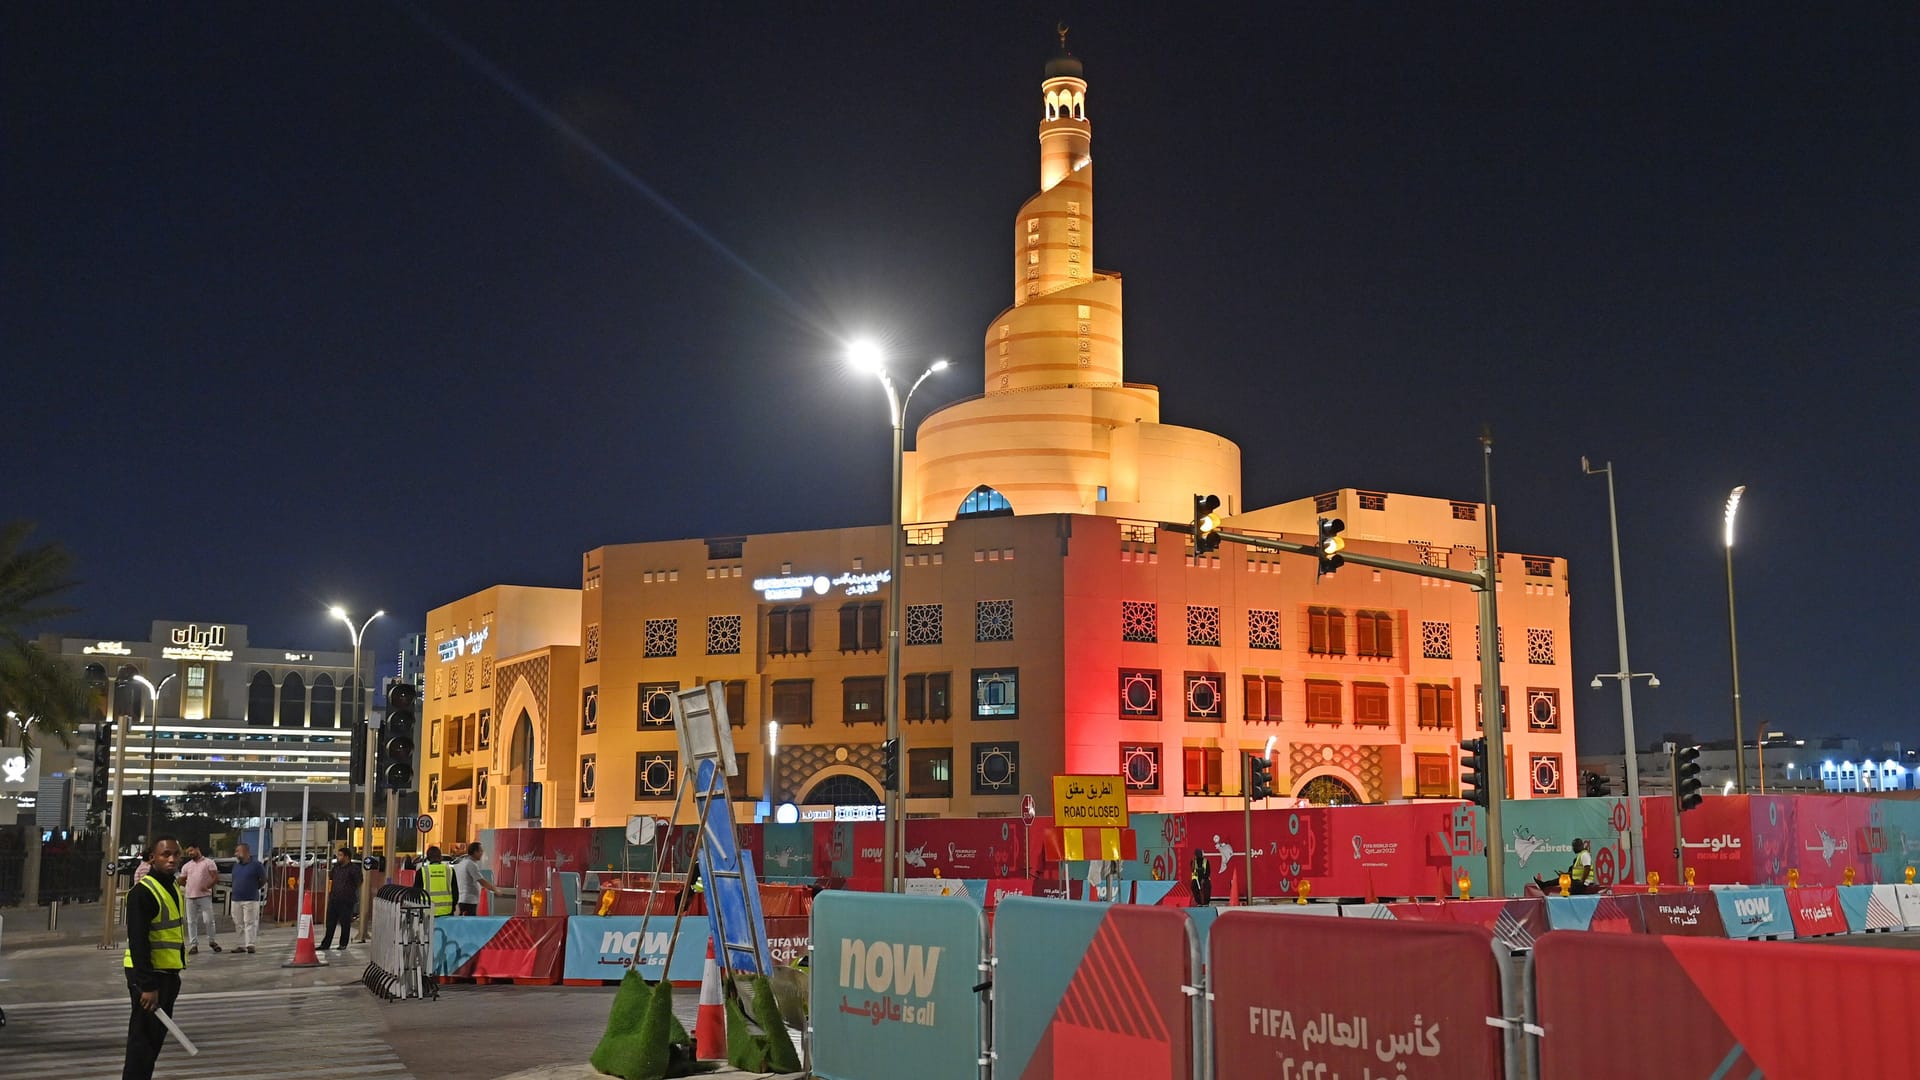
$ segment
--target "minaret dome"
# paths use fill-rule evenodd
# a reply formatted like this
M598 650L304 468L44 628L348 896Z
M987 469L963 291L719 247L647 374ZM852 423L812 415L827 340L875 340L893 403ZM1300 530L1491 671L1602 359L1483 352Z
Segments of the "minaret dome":
M1068 51L1066 45L1067 26L1058 27L1059 44L1057 52L1047 63L1042 88L1044 112L1039 131L1041 147L1040 190L1048 190L1090 162L1090 127L1087 120L1085 100L1087 87L1082 62Z

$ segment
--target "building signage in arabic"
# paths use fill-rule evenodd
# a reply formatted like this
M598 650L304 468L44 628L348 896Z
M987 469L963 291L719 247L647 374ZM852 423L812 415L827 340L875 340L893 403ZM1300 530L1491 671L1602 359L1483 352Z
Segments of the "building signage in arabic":
M463 655L471 654L476 655L480 652L490 634L490 625L463 637L455 637L438 643L439 656L442 662L451 661Z
M82 652L88 655L98 654L124 656L131 655L131 650L120 641L102 641L83 647Z
M169 632L169 644L162 647L161 656L166 659L228 661L233 660L234 652L227 648L227 626L218 624L202 629L193 623L183 627L176 627Z
M844 572L831 579L823 575L793 575L755 579L751 585L768 601L786 601L802 599L809 591L816 595L824 595L837 586L847 597L876 594L880 586L891 581L892 575L890 569L876 572Z

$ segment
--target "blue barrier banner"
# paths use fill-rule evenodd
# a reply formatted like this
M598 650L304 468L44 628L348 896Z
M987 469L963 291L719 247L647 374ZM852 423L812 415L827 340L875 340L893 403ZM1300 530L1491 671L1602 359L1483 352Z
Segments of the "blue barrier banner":
M1571 896L1567 897L1550 896L1546 899L1548 926L1554 930L1588 930L1600 900L1599 896Z
M472 962L508 921L511 916L450 916L433 919L433 943L432 972L437 975L457 974L463 967Z
M1773 886L1718 890L1713 895L1719 906L1727 937L1731 939L1790 938L1795 936L1791 911L1783 889Z
M1855 885L1838 887L1838 892L1849 933L1864 933L1872 931L1895 931L1904 929L1906 925L1900 914L1896 895L1891 885Z
M813 909L811 991L815 1074L827 1080L893 1080L909 1073L916 1080L978 1080L982 1050L981 1002L973 987L987 978L979 969L984 956L984 912L970 900L830 890L817 897Z
M645 925L645 947L641 952L639 971L648 982L660 980L673 924L672 916L617 915L613 916L574 916L568 920L563 978L569 980L618 981L628 969L641 939L643 921ZM698 982L702 977L710 930L705 916L686 916L682 922L679 940L674 951L669 979L676 982Z

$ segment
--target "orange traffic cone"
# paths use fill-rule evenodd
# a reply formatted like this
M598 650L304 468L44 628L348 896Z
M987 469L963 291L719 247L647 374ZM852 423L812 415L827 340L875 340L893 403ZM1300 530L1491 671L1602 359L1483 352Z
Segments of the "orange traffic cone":
M302 909L298 917L295 951L292 960L283 964L283 968L307 968L326 965L317 955L313 941L314 893L308 890L304 895Z
M721 986L721 973L716 962L711 937L709 937L696 1018L696 1057L705 1060L723 1060L727 1058L726 1018Z

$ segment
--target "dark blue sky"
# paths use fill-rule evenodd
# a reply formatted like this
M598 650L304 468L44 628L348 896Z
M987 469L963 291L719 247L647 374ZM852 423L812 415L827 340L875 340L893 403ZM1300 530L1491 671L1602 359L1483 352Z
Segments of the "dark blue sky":
M884 521L888 438L878 389L841 371L835 341L860 328L888 331L903 351L957 361L926 403L978 392L980 335L1011 294L1008 220L1036 184L1038 86L1055 10L879 6L830 16L770 6L435 4L424 9L685 215L692 229L563 137L393 3L8 5L0 12L6 453L5 517L32 517L81 560L75 632L135 637L153 617L245 621L263 645L342 645L324 603L391 610L382 647L433 606L494 582L577 585L579 552L602 543ZM1580 455L1616 461L1634 665L1663 681L1635 698L1642 733L1730 731L1720 508L1730 486L1746 482L1737 570L1746 717L1797 732L1919 741L1913 686L1916 509L1915 342L1920 340L1920 14L1860 4L1828 17L1626 8L1577 13L1526 6L1341 5L1179 18L1160 4L1066 16L1087 69L1099 184L1099 262L1128 278L1127 376L1163 386L1166 418L1237 439L1251 506L1345 486L1475 499L1480 423L1493 423L1504 546L1571 558L1582 749L1618 748L1618 694L1583 689L1590 673L1616 668L1604 481L1580 476Z

